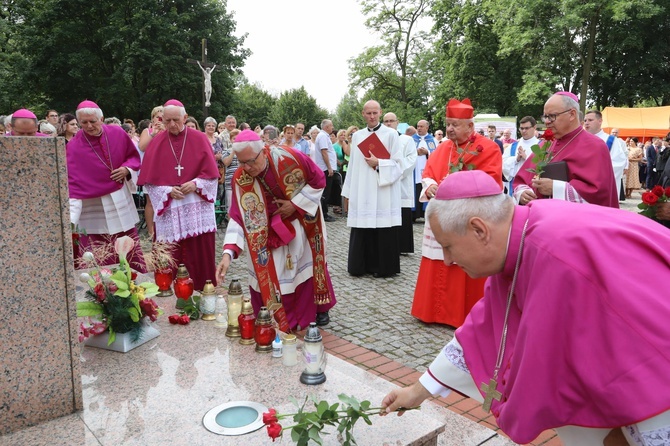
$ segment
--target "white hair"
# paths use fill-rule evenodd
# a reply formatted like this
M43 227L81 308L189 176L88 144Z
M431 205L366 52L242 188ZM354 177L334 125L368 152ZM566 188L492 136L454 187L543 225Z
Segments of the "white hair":
M317 132L321 130L315 125L313 125L309 130L308 134L309 133L312 133L313 131L317 131Z
M323 119L321 123L321 129L322 129L326 126L333 123L332 122L332 121L328 119Z
M49 132L53 134L56 134L56 128L51 124L47 122L40 123L39 130L41 133L45 133Z
M98 119L102 119L103 117L103 113L101 109L99 108L81 108L76 111L76 115L78 120L80 115L80 114L89 115L95 115Z
M180 117L184 117L186 115L186 111L184 107L175 105L168 105L163 107L163 112L167 111L168 109L175 108L179 110L180 116Z
M259 140L255 141L248 141L234 142L232 145L232 149L235 153L239 153L247 147L251 147L254 153L257 154L263 149L264 145L263 141Z
M465 234L469 220L474 217L478 217L494 225L502 223L505 219L513 210L514 203L512 197L506 194L502 193L497 195L473 198L446 200L432 199L429 204L426 211L426 220L430 220L434 214L440 227L445 231L449 231L461 235Z
M566 95L559 95L561 99L563 104L566 108L567 109L573 109L579 112L580 108L578 102Z
M207 117L204 121L204 126L211 122L214 123L215 127L217 126L217 121L212 117Z

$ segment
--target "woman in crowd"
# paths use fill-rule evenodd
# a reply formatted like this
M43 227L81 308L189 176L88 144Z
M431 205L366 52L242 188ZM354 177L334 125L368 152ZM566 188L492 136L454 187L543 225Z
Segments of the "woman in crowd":
M197 130L200 131L200 127L196 119L192 117L189 116L186 120L185 123L186 126Z
M57 135L66 138L66 144L72 139L79 130L79 125L75 115L69 113L65 113L60 116L57 131Z
M233 129L230 133L230 139L231 145L223 148L222 157L223 155L223 164L225 167L225 199L226 207L229 208L231 204L232 196L232 186L231 184L233 176L239 165L235 153L232 149L232 143L234 139L240 132L238 129Z
M343 169L345 162L343 148L340 141L344 140L345 133L344 129L337 131L333 130L330 136L333 147L337 157L337 171L335 172L332 186L330 204L333 205L333 212L337 214L342 214L342 201L341 192L344 181Z
M636 138L630 138L628 146L628 159L629 161L628 174L626 178L626 198L631 198L632 192L641 187L639 176L639 164L642 160L643 156L642 149L638 146Z
M295 126L289 124L284 127L282 132L283 134L283 140L282 144L291 148L296 148L294 149L300 150L296 147L295 132Z
M152 110L151 117L151 122L150 126L143 130L140 135L140 139L138 147L140 151L144 152L150 141L159 133L165 129L163 123L163 106L157 106ZM145 204L145 219L149 236L153 239L154 234L153 217L154 210L148 194L145 194L146 203Z
M225 170L225 166L223 164L223 142L216 132L217 128L217 121L212 117L207 117L204 122L204 131L212 147L219 170L220 176L217 189L217 200L220 200L224 192Z

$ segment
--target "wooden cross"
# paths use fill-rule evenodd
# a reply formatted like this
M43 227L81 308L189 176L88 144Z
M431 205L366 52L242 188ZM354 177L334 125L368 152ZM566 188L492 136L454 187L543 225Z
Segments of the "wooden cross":
M198 66L198 64L204 68L211 68L215 66L215 64L207 62L207 39L203 39L201 44L202 48L201 60L200 61L193 59L187 59L187 63L190 63ZM204 84L203 87L202 97L203 105L203 120L209 115L208 110L209 107L206 106L205 89Z
M497 384L495 379L491 378L489 384L481 383L480 390L484 393L485 397L484 402L482 407L485 412L490 412L491 405L493 399L500 401L502 396L500 392L496 390Z

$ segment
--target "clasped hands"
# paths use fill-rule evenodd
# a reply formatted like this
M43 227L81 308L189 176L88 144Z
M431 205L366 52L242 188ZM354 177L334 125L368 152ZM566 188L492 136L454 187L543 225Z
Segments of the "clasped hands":
M188 181L190 182L185 183L180 186L173 186L171 191L169 195L174 199L182 199L188 194L194 192L197 188L193 181Z
M276 198L274 201L278 208L273 214L274 215L279 214L282 219L286 219L292 215L296 210L291 201L289 200Z

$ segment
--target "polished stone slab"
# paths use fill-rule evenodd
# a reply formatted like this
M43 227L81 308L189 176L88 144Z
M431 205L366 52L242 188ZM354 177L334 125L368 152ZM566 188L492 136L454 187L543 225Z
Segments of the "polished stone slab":
M334 403L341 392L352 395L360 400L369 399L375 407L395 385L330 355L326 369L327 381L319 386L307 386L298 382L302 367L284 367L279 359L255 352L253 346L244 346L224 335L225 329L217 328L213 322L195 321L187 326L169 325L166 316L172 312L175 298L157 298L166 313L156 324L161 332L160 336L125 354L93 348L84 348L81 357L84 410L79 413L82 425L68 417L60 420L75 427L69 430L55 421L58 431L69 433L62 444L93 444L91 434L102 445L259 445L271 443L264 429L241 437L224 437L211 433L203 427L202 418L209 409L226 402L245 400L255 401L283 412L292 412L294 408L289 398L303 399L308 395ZM492 431L435 404L425 403L420 411L409 412L402 416L373 417L372 427L360 421L354 432L361 445L477 445L495 436ZM55 426L50 423L31 428L0 438L0 444L50 445ZM325 444L334 445L339 444L335 435L328 435ZM292 444L287 437L281 444Z

